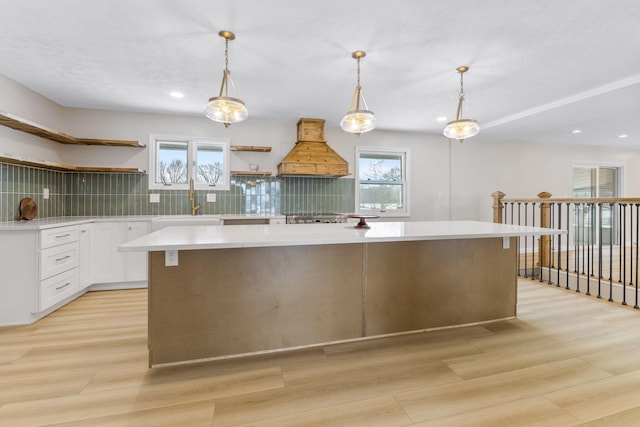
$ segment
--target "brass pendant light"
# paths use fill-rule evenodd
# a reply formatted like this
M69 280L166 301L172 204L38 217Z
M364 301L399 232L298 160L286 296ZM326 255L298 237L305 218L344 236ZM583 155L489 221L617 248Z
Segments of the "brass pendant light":
M230 76L230 72L228 68L228 47L229 41L235 39L234 33L227 31L220 31L219 36L225 39L225 68L223 72L223 76L219 94L220 95L210 98L205 111L206 116L210 119L214 121L223 123L226 128L233 123L241 122L248 117L248 112L243 101L237 98L229 97L229 84L233 87L233 82Z
M448 123L443 132L446 137L452 139L456 139L461 143L466 139L474 136L478 134L480 130L479 124L475 120L469 119L461 119L462 107L465 95L463 85L463 74L468 71L469 67L465 66L461 66L456 69L460 75L460 89L458 105L457 106L456 119Z
M365 51L356 51L352 53L352 57L357 60L357 84L348 113L343 118L340 123L341 128L347 132L356 134L358 136L362 133L370 131L374 129L376 125L376 118L373 112L368 110L366 103L362 94L362 90L360 84L360 59L366 56ZM360 109L360 103L362 99L363 110Z

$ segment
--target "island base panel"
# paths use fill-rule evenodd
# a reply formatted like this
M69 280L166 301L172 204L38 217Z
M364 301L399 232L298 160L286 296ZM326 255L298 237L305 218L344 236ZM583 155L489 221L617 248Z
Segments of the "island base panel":
M368 245L367 257L366 336L377 335L482 322L516 316L516 282L516 238L511 238L510 249L502 249L503 241L499 238L469 239L378 243Z
M179 266L165 267L165 252L150 252L149 311L149 334L150 364L155 365L307 345L362 337L362 245L358 244L336 245L196 250L179 251Z
M372 336L484 322L512 317L516 315L516 239L511 237L509 249L503 249L503 238L445 240L281 247L193 250L179 251L179 266L165 267L165 252L150 252L149 311L149 333L150 365L158 365L307 346Z

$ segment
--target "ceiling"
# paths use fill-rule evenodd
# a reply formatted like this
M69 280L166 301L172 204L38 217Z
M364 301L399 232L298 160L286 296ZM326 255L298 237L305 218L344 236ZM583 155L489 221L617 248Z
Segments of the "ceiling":
M476 119L483 130L474 140L514 140L640 147L640 7L637 0L540 0L527 2L512 0L358 0L181 0L0 0L0 73L66 107L180 114L202 116L208 98L217 95L224 67L224 40L217 35L220 30L232 30L237 36L229 45L229 66L239 97L246 102L250 118L295 124L299 117L323 118L336 127L348 109L356 82L356 63L350 54L357 49L368 53L361 63L361 84L369 107L378 117L378 129L441 134L444 124L435 120L440 116L454 117L460 81L455 67L469 65L465 78L466 105L463 116ZM184 93L182 100L169 97L171 90Z

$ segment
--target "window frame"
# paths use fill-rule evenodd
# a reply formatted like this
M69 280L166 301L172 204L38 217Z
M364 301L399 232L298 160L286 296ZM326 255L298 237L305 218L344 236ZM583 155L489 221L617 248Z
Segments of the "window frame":
M405 148L366 146L355 146L355 210L358 214L367 215L377 215L381 217L410 217L410 184L409 180L410 174L410 148ZM395 181L401 184L403 188L403 209L384 210L378 209L368 209L360 208L360 189L361 183L366 183L367 181L360 181L360 159L362 154L371 154L398 155L401 160L401 181Z
M228 138L205 138L170 135L154 135L149 135L149 190L189 190L190 186L189 183L191 178L194 178L194 189L205 190L226 191L230 190L230 142ZM183 184L173 183L169 185L155 182L158 165L158 154L159 142L187 142L187 182ZM197 149L200 145L222 147L223 155L223 170L224 184L212 186L204 183L198 183L195 177L195 171L197 159Z

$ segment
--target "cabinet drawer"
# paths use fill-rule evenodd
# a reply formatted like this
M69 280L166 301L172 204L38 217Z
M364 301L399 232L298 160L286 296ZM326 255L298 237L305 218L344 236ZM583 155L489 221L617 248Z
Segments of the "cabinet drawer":
M79 235L79 226L75 225L44 230L40 231L40 248L44 249L57 246L71 242L78 241Z
M63 272L78 266L79 252L79 242L67 243L67 244L46 249L40 252L40 279L42 280Z
M39 304L40 302L39 312L61 301L74 293L79 289L78 284L78 273L76 268L47 279L40 282L40 293Z

